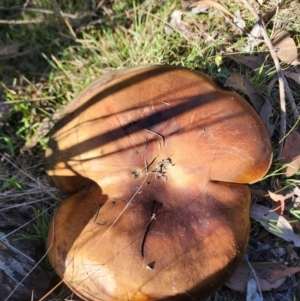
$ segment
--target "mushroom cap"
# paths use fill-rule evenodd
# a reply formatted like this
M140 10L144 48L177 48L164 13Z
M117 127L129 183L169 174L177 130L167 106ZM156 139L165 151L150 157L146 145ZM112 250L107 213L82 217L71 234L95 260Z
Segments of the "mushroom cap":
M222 87L210 77L202 73L179 67L159 66L140 66L108 74L93 82L68 105L53 130L46 152L48 173L59 188L75 193L63 201L54 218L48 236L49 259L57 272L78 295L86 300L185 300L205 298L222 285L234 271L244 254L248 243L250 194L247 184L258 181L267 171L273 158L269 136L262 122L252 107L236 93Z

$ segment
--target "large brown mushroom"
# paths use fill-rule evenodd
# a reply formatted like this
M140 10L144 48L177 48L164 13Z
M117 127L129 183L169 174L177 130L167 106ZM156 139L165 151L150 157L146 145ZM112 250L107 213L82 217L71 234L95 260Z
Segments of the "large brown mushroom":
M245 100L235 93L222 87L210 77L202 73L179 67L159 66L142 66L115 72L104 76L92 83L69 104L53 130L46 153L48 165L47 170L57 187L74 194L63 201L53 219L48 236L49 259L54 268L68 286L85 300L201 300L219 288L233 272L242 259L248 243L250 194L247 184L260 180L268 170L272 157L272 150L268 134L262 122L254 110Z

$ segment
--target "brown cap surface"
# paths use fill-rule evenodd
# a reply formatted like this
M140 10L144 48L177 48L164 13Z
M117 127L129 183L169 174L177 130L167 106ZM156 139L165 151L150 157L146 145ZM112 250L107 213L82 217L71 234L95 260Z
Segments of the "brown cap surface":
M87 300L187 300L204 298L223 284L232 273L244 254L248 241L250 192L246 184L260 180L268 170L272 157L272 150L267 131L254 110L247 102L235 93L221 87L210 77L199 72L178 67L156 66L144 66L124 70L104 76L90 85L69 104L53 130L46 154L48 161L47 171L57 186L67 191L80 191L65 200L55 215L48 239L50 261L58 273L76 293ZM79 190L91 183L87 189Z

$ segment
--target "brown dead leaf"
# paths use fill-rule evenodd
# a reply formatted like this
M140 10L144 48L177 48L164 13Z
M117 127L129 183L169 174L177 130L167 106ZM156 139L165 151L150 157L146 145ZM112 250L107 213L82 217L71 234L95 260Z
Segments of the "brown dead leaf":
M265 273L265 278L270 282L275 282L276 280L286 276L300 272L300 266L296 267L286 267L285 265L285 267L277 269L275 269L271 271L266 274Z
M186 10L190 11L195 14L198 14L206 11L211 7L213 7L224 13L231 18L233 22L237 27L241 29L245 28L246 24L244 20L242 18L239 10L235 11L234 15L224 6L218 3L218 2L206 0L201 0L203 1L198 1L191 4L186 7Z
M283 163L288 164L288 165L285 170L286 177L290 177L294 175L300 168L300 135L298 131L297 130L293 130L286 138L282 153L282 159Z
M261 291L269 291L279 287L283 284L286 279L288 275L300 272L300 267L293 268L287 267L281 262L252 262L251 265L254 270L260 286ZM234 291L243 292L247 292L247 284L250 279L254 277L253 272L249 265L243 262L238 268L235 272L226 283L225 285Z
M266 127L270 137L272 137L273 134L275 129L275 125L273 121L274 114L273 111L272 105L266 100L259 113L260 116L262 120Z
M300 85L300 75L299 73L289 72L285 72L285 75L290 78L294 80L294 81Z
M253 51L254 47L258 45L260 43L261 31L261 27L259 22L256 22L253 27L248 36L244 50L244 52L248 53Z
M177 30L180 32L186 30L186 26L185 25L182 21L182 15L183 13L179 10L174 10L170 15L168 20L168 24L165 25L164 30L166 34L171 34L175 31L173 30Z
M227 56L230 58L240 64L247 66L249 68L254 71L259 71L265 61L265 58L256 56L248 56L233 54ZM262 74L265 74L270 68L265 66L264 68L263 66Z
M282 215L284 211L285 205L285 200L292 197L293 196L293 192L285 195L281 194L277 194L270 191L268 191L270 198L276 203L280 203L279 207L277 204L276 206L273 210L277 212L278 214Z
M180 33L180 34L188 39L191 39L196 38L197 35L192 31L190 30L190 26L186 22L182 21L183 12L179 10L174 10L170 15L168 21L168 22L164 27L164 32L169 35L173 34L175 30L176 31Z
M187 7L187 10L191 11L196 14L206 11L208 8L213 7L221 11L229 16L233 19L236 17L226 8L220 4L214 1L204 0L201 1L198 1L193 3Z
M273 110L271 104L264 99L260 93L261 92L248 82L241 74L237 73L232 73L227 79L224 85L240 91L247 95L250 101L255 109L259 114L267 129L270 137L272 137L275 127L272 121L273 117Z
M230 87L234 89L238 90L245 94L249 97L250 101L257 112L259 113L265 101L263 97L261 95L258 89L257 89L252 85L239 73L232 73L227 79L225 83L225 87Z
M236 10L234 13L234 17L233 21L236 26L240 29L244 29L246 27L246 23L242 18L240 10Z
M206 1L197 1L199 2L191 3L193 4L187 6L186 9L187 11L191 11L192 13L197 14L205 12L211 7L209 4L206 4Z
M297 55L298 55L297 51L297 47L294 41L290 36L289 32L288 32L284 30L279 30L275 35L273 40L273 44L277 51L276 53L279 59L283 62L288 64L297 65L300 63L297 59Z

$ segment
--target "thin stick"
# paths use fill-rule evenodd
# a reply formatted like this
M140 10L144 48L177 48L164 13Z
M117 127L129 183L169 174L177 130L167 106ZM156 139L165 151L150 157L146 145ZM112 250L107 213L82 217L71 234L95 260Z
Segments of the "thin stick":
M292 112L294 116L294 119L297 121L299 118L300 117L299 112L296 105L295 100L290 89L285 76L284 75L283 80L286 90L286 94L291 106Z
M40 301L44 300L56 289L65 281L62 280L57 284L47 293L40 299L38 300Z
M20 10L26 12L32 12L44 14L55 14L55 12L51 10L41 9L32 8L16 7L18 6L12 7L6 7L0 6L0 10ZM78 16L66 13L62 13L63 16L72 19L80 19L84 16L81 15L79 18ZM87 16L91 16L93 14L86 14L85 17Z
M26 7L30 1L31 0L26 0L26 1L23 5L24 8L26 8Z
M140 185L132 196L128 203L126 205L108 229L106 230L102 236L95 244L90 250L91 251L99 244L111 229L117 222L129 206L135 197L140 191L142 187L146 181L148 177L148 173Z
M31 20L0 20L0 24L16 25L29 24L33 24L42 23L46 21L43 19L33 19Z
M52 224L53 232L53 236L49 247L46 251L45 253L40 259L32 268L19 282L16 286L10 293L6 298L4 301L6 301L10 300L10 298L18 288L25 280L36 268L46 257L49 251L53 244L54 238L54 223ZM7 234L6 236L8 236Z
M249 263L248 255L245 255L244 260L245 258L245 260L249 266L254 276L255 280L257 284L257 287L262 301L263 299L262 293L261 289L260 284L255 271L250 262Z
M3 240L10 236L11 235L15 233L19 230L25 227L34 221L40 216L46 212L50 209L56 205L54 204L52 205L48 208L44 210L37 216L33 218L27 222L23 224L17 228L13 230L9 233L3 236L0 236L0 239Z
M164 146L165 144L165 140L164 136L159 133L156 132L148 129L144 129L147 131L153 134L158 136L162 139L163 143Z
M60 6L56 0L53 1L56 7L57 14L59 14L62 20L65 24L69 30L71 34L74 39L77 39L76 33L74 31L71 25L68 20L64 15L64 14L61 9Z
M275 37L274 36L275 28L277 21L277 19L279 11L279 4L280 0L277 1L276 12L274 18L273 26L272 31L270 35L271 38Z
M95 9L95 11L96 11L101 8L102 5L104 4L105 0L100 0L102 1L99 1Z
M280 63L275 50L264 26L262 19L258 14L254 8L249 4L247 0L241 0L244 4L250 11L256 19L257 24L258 23L260 27L261 33L268 48L270 52L272 58L274 62L278 77L279 89L280 101L281 113L280 132L279 143L277 153L277 158L281 158L282 149L283 147L283 143L286 132L286 107L285 96L284 75L281 69Z
M151 211L151 215L149 223L146 226L146 230L143 239L141 247L141 252L143 259L145 256L145 252L144 248L145 248L146 239L154 221L156 218L155 209L157 202L154 198L153 206Z
M1 242L7 246L8 248L17 253L23 256L29 260L30 261L34 263L34 260L31 258L27 256L27 255L20 251L16 248L12 246L7 242L3 240L1 236L0 237L0 242Z

